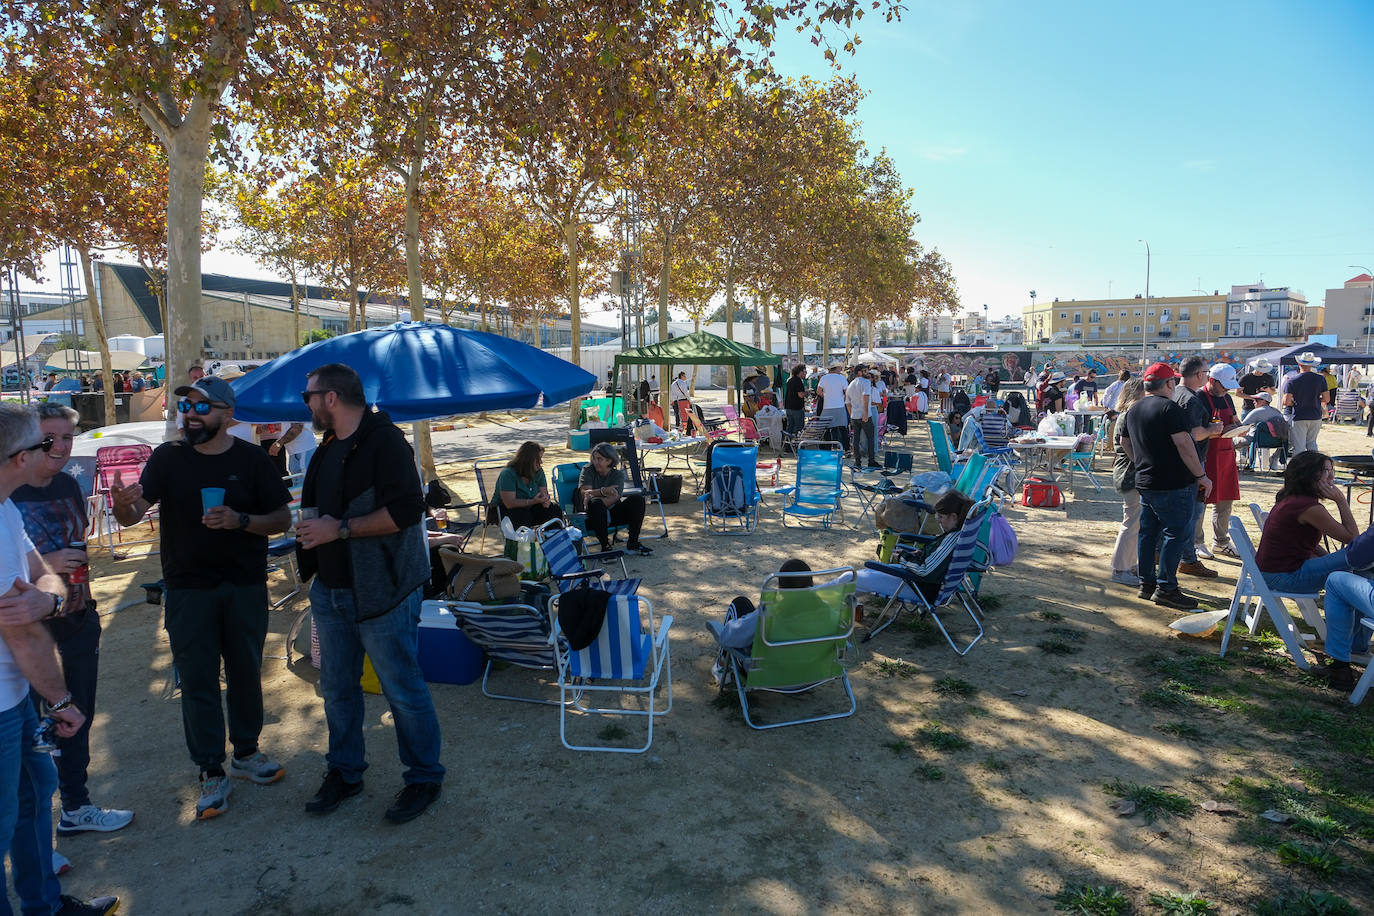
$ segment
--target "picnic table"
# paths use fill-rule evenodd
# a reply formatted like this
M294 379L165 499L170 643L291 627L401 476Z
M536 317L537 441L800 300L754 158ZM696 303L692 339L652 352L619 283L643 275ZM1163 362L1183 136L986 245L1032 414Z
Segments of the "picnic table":
M1019 453L1024 469L1021 480L1023 484L1032 471L1043 468L1047 476L1047 482L1056 483L1055 468L1069 454L1073 452L1077 440L1077 436L1040 436L1038 441L1023 441L1012 439L1008 445Z
M699 484L700 476L692 464L691 459L700 453L708 438L700 436L666 439L660 443L641 441L636 443L637 450L646 457L651 454L662 454L666 460L660 470L667 473L671 468L674 457L680 458L695 481Z

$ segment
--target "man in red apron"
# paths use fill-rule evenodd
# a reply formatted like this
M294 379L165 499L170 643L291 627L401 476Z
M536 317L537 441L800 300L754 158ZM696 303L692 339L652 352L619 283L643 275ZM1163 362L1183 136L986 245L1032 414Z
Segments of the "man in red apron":
M1206 502L1214 507L1212 539L1210 551L1204 545L1204 512L1197 517L1194 536L1198 553L1240 558L1229 541L1229 525L1234 501L1240 498L1239 479L1233 439L1218 434L1210 440L1205 462L1205 472L1214 484ZM1228 393L1240 386L1233 366L1219 363L1212 366L1208 374L1208 382L1198 395L1210 406L1212 422L1221 422L1225 431L1229 431L1239 425L1234 403Z

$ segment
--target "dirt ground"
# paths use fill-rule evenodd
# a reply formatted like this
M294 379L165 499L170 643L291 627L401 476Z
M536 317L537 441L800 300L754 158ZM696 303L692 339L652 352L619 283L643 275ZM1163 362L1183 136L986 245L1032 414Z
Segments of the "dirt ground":
M441 800L419 820L397 828L381 817L401 780L384 699L368 697L369 769L364 793L325 818L301 811L323 774L326 731L313 668L270 657L262 670L268 716L262 746L286 765L287 779L266 788L238 781L225 817L195 823L196 773L185 753L178 700L168 698L170 656L159 608L139 602L138 584L158 578L157 557L93 558L93 586L107 614L90 781L96 803L136 809L136 822L121 833L63 838L57 847L75 863L63 889L80 896L117 892L130 913L966 913L1051 911L1066 884L1112 885L1142 912L1151 893L1198 892L1230 913L1288 892L1329 891L1364 906L1374 882L1374 701L1356 709L1284 660L1271 638L1237 638L1225 660L1215 660L1221 637L1183 638L1165 626L1177 616L1106 580L1120 504L1105 472L1103 493L1084 483L1061 510L1005 509L1022 544L1017 562L984 582L988 637L961 659L924 623L901 622L861 648L861 663L851 674L859 711L848 719L763 732L748 729L731 694L722 698L710 675L714 645L704 626L735 594L755 595L764 576L790 555L821 565L860 564L874 555L875 534L850 502L846 526L827 531L782 528L778 498L769 498L753 537L707 536L689 483L682 503L668 507L671 537L629 564L658 612L672 614L673 703L646 755L575 754L559 745L557 709L483 698L478 686L434 685L448 776ZM1163 789L1185 798L1187 810L1152 822L1113 811L1111 787ZM1239 564L1221 558L1218 580L1184 579L1185 587L1225 608ZM1283 862L1286 841L1322 846L1342 861L1333 872ZM1246 475L1237 512L1259 540L1245 503L1270 504L1278 478ZM837 701L832 690L800 699L764 697L757 707L764 717ZM267 652L279 657L301 599L272 616ZM1327 453L1366 452L1363 429L1323 432ZM489 452L514 451L520 430L493 426ZM926 436L914 430L908 441L921 467L933 467ZM1279 826L1258 817L1268 807L1295 814L1297 822ZM1321 843L1296 827L1335 820ZM448 466L444 477L461 489L471 485L461 466ZM508 670L505 683L528 687L529 673ZM1232 806L1230 814L1201 810L1208 799ZM546 465L570 458L551 449Z

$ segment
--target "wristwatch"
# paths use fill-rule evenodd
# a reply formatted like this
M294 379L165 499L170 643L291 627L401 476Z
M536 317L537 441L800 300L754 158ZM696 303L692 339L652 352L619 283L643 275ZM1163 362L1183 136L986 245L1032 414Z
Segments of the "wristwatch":
M63 603L61 595L53 594L53 605L52 609L48 615L48 618L54 618L60 615Z
M48 713L55 712L62 712L69 708L73 705L73 695L69 692L60 700L54 704L49 704L45 701L44 705Z
M238 517L240 529L245 529L251 524L251 516L245 512L240 512Z
M349 524L348 519L344 518L339 521L338 538L340 540L348 540L350 536Z

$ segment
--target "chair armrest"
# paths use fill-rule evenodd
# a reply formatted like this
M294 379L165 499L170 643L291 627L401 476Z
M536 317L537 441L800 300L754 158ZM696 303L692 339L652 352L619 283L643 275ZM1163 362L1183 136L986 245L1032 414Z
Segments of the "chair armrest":
M578 559L585 560L597 560L595 561L621 559L625 554L624 549L614 549L612 550L584 554Z
M774 495L787 495L795 491L795 485L788 485L786 486L778 487L773 489Z
M669 631L673 622L673 615L664 615L659 621L654 636L654 644L660 647L667 641Z
M554 574L550 574L551 579L558 581L574 581L592 578L599 578L604 575L604 571L599 569L594 570L586 570L579 572L558 575Z

